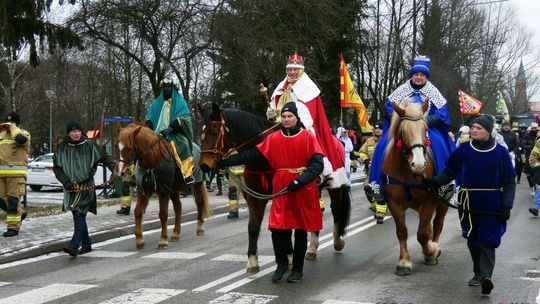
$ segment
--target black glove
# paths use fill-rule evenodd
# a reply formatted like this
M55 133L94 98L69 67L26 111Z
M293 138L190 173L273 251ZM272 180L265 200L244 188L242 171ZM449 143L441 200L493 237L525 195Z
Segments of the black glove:
M509 207L503 206L501 209L500 213L499 218L502 222L505 222L509 220L510 216L510 212L511 208Z
M167 127L169 128L164 129L159 132L163 137L166 137L174 131L175 130L171 127Z
M424 185L428 190L429 191L433 191L437 192L440 185L434 180L430 178L422 178L422 185Z
M64 188L67 190L74 190L76 189L74 184L71 181L69 182L65 184L64 183Z
M437 117L434 115L428 115L427 118L427 123L428 127L434 127L440 124L441 120Z
M296 180L293 180L287 187L287 191L290 192L294 192L298 191L302 186L301 183Z
M363 163L364 163L364 165L366 168L369 167L370 161L369 159L365 159Z

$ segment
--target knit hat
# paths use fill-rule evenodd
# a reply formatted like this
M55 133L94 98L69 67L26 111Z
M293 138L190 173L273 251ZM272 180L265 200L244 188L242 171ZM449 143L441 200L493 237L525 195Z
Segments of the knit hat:
M430 76L430 69L429 71L430 63L430 58L426 56L422 55L419 55L413 59L413 65L409 72L411 78L414 74L419 72L424 74L429 80Z
M82 133L82 128L79 122L77 121L71 120L73 121L68 121L66 127L66 133L70 133L73 130L80 130Z
M5 120L7 121L16 123L18 126L20 123L20 117L16 112L12 112L7 115Z
M299 119L297 106L296 106L295 102L289 102L282 106L281 113L287 112L291 112L297 119Z
M489 117L485 115L481 115L473 120L473 124L478 124L484 128L487 132L491 134L493 130L494 123L492 119Z

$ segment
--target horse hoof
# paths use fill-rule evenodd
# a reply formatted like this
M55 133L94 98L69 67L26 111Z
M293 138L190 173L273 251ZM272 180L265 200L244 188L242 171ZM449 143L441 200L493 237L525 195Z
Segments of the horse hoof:
M179 236L172 236L170 241L173 242L178 242L180 238Z
M251 276L257 274L259 271L259 267L257 266L253 267L248 267L246 270L246 274L247 276Z
M343 250L345 243L342 239L341 241L340 241L336 243L335 241L334 246L335 251L339 251Z
M196 235L199 236L203 236L205 232L204 229L199 229L196 231Z
M439 249L437 253L436 257L425 257L425 264L428 265L436 265L438 264L438 260L441 254L442 250Z
M316 260L317 256L317 254L316 253L308 252L305 257L305 260Z
M143 249L145 245L144 241L140 243L135 244L137 245L136 246L138 250L142 250Z
M408 267L396 266L396 269L395 274L398 275L403 276L412 274L412 269Z
M168 249L168 244L159 244L157 248L159 250L164 250Z

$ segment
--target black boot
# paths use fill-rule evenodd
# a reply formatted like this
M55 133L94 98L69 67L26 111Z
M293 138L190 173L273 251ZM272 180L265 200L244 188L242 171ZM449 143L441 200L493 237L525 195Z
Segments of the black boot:
M272 282L275 283L280 282L284 275L287 271L288 269L288 265L286 264L278 264L277 268L272 277Z
M78 253L77 249L72 247L69 245L63 248L63 250L64 252L69 254L70 256L75 257L76 257Z
M87 247L83 246L82 248L81 246L81 250L80 248L77 253L80 255L82 255L88 253L92 251L92 248L91 247Z
M294 270L293 270L289 276L288 275L287 282L290 283L296 283L302 281L304 277L302 272Z
M5 232L4 232L3 236L6 237L11 237L16 236L20 233L17 230L9 229Z
M115 213L118 213L116 214L123 215L130 215L130 207L123 207Z
M239 218L238 212L231 212L233 211L229 212L228 216L226 217L229 219L235 219Z

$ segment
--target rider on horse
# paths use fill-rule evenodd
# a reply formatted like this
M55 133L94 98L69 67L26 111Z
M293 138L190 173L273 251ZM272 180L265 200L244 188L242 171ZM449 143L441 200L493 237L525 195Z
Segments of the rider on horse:
M267 112L267 118L279 120L281 111L283 105L291 101L295 102L298 109L299 116L306 129L311 131L316 137L324 153L324 168L323 175L328 178L329 188L337 188L342 185L346 184L347 178L344 166L344 160L339 154L336 148L332 132L325 113L320 95L321 91L308 75L304 71L304 58L296 53L289 57L286 67L287 76L277 87L272 95Z
M386 213L386 200L384 196L384 190L388 180L383 176L382 167L388 141L388 130L393 112L392 103L400 104L405 98L410 97L416 102L422 104L426 98L430 101L428 111L425 113L428 126L428 135L431 142L432 157L434 159L436 172L442 172L444 168L444 162L455 148L455 144L448 134L451 126L451 121L446 104L446 100L435 86L428 80L430 77L430 61L429 57L423 56L419 56L414 59L413 65L409 72L411 79L397 88L388 98L385 109L383 135L375 150L371 164L370 179L370 185L374 195L374 199L377 203L376 210L376 218L382 218Z
M150 128L171 142L170 146L177 165L181 170L184 181L187 185L194 182L193 174L194 164L192 150L193 132L189 108L183 96L178 92L179 86L178 82L172 80L168 75L162 82L162 90L159 96L152 103L147 113L145 124Z

